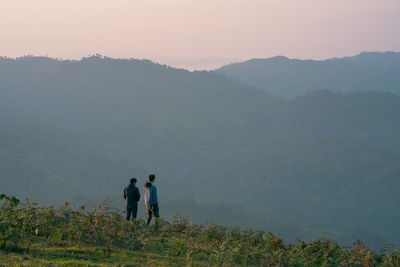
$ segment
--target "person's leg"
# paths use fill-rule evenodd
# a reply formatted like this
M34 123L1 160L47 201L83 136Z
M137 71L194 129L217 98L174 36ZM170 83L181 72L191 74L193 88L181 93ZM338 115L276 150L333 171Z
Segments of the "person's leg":
M155 216L155 225L158 230L159 223L158 218L160 217L159 214L159 209L158 204L156 205L154 205L153 212L154 218Z
M132 220L135 220L137 218L138 206L137 201L134 206L132 208Z
M152 206L148 205L147 208L147 220L146 224L149 225L152 218L153 213L152 208Z
M154 208L153 213L155 218L159 218L160 217L159 214L159 208L158 204L153 206L155 207Z
M128 220L129 221L131 216L132 210L132 208L127 208L126 220Z

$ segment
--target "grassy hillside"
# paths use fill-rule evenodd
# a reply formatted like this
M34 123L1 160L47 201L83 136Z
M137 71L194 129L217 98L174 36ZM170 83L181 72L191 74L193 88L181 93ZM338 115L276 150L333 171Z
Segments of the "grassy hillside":
M147 227L142 220L131 222L125 221L122 215L106 205L102 205L90 210L84 207L72 208L66 203L63 208L43 207L28 201L21 203L18 199L1 194L2 203L0 207L0 264L7 266L163 266L339 266L400 266L400 251L385 248L378 252L371 250L359 240L350 248L341 247L331 240L322 238L311 242L298 241L294 244L285 243L278 237L272 234L250 229L242 230L236 227L229 228L211 223L204 225L195 225L185 218L177 216L171 223L161 219Z

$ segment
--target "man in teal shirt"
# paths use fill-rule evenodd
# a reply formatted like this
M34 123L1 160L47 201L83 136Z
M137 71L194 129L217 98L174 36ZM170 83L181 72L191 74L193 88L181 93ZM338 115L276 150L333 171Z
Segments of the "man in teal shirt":
M149 224L153 216L156 218L159 218L159 211L157 195L157 189L155 185L154 186L155 180L155 176L154 174L150 174L149 177L150 186L149 191L149 196L147 200L146 198L146 205L148 213L147 214L147 225Z

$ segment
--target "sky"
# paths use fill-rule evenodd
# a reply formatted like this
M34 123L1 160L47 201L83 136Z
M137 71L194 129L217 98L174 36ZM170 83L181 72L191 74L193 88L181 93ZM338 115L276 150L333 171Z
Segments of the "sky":
M280 55L302 59L322 59L355 55L363 51L400 51L400 0L0 0L0 56L17 57L26 55L47 56L68 59L78 59L95 54L119 58L146 58L156 62L189 69L211 69L233 62L243 61L252 58L265 58Z

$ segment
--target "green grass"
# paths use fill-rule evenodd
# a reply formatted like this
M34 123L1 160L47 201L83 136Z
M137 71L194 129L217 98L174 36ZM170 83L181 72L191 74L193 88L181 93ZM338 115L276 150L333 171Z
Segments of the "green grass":
M125 221L122 214L104 205L89 211L82 207L75 209L66 205L58 210L52 207L39 207L36 203L27 201L22 203L14 198L0 195L0 199L4 200L0 208L0 266L171 266L400 266L400 251L392 249L387 249L377 252L371 250L361 242L356 242L351 249L345 248L328 239L323 238L310 242L299 241L295 244L286 244L279 238L270 233L248 229L229 228L211 223L207 225L194 225L188 219L177 216L171 223L161 219L147 227L142 219L134 222Z
M184 258L176 257L164 256L143 251L131 251L122 249L108 253L107 255L103 255L102 248L96 247L87 247L83 248L67 247L63 248L53 247L42 247L33 250L29 253L21 252L8 252L0 251L0 263L6 266L186 266L188 264ZM202 265L199 261L195 266L200 266Z

